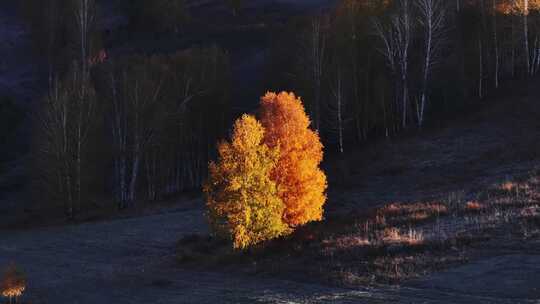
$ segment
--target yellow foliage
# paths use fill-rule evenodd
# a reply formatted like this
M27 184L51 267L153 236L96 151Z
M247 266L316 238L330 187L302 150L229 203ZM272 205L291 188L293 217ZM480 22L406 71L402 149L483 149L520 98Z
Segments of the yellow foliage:
M207 198L207 206L209 210L209 220L215 232L222 236L231 237L235 249L242 249L265 240L271 239L290 232L289 228L283 222L281 217L284 211L284 205L278 194L275 182L270 179L270 173L276 166L279 156L279 147L270 148L263 143L264 133L263 127L253 116L244 115L235 122L231 142L221 142L218 148L219 158L217 163L211 162L209 168L210 177L204 188Z
M271 148L279 147L280 151L279 161L271 174L271 179L277 183L279 195L285 204L285 211L282 219L291 227L299 226L311 221L321 220L323 215L323 206L326 200L325 191L327 187L326 176L319 166L323 158L323 146L320 141L318 133L310 129L310 122L300 99L292 93L283 92L279 94L267 93L261 100L261 122L266 131L264 141Z

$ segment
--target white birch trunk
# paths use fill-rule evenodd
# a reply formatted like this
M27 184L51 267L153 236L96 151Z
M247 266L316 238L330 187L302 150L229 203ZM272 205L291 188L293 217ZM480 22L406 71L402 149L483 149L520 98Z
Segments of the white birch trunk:
M494 53L494 85L496 89L499 87L499 67L500 65L499 50L498 32L497 27L497 4L496 0L492 0L493 27L492 29L493 33Z
M523 19L523 31L524 47L525 65L527 73L529 74L531 73L530 62L530 54L529 43L528 26L529 4L529 0L523 0L523 13L522 11Z

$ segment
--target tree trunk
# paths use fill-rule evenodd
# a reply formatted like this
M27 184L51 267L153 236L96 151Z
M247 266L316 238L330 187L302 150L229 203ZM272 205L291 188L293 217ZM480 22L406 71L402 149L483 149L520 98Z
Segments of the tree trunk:
M140 162L140 156L138 152L136 152L134 156L134 161L133 159L131 174L128 199L130 204L134 204L136 197L136 188Z
M478 95L480 99L483 98L483 76L484 78L483 71L483 51L482 40L480 36L478 41L479 61L479 78L478 91Z
M404 74L402 78L402 128L405 129L407 125L407 103L408 97L407 99L408 94L407 79L406 75Z
M336 97L337 101L337 114L338 134L339 148L339 152L342 153L344 152L343 143L343 129L342 108L342 89L341 72L338 76L338 93Z
M529 0L523 0L523 27L524 45L524 49L525 63L527 74L531 74L530 63L530 57L528 28L528 24L529 4Z
M497 28L497 9L496 4L497 6L496 0L492 0L493 20L493 32L494 54L494 85L496 89L499 87L499 60L500 62L499 55L499 46Z

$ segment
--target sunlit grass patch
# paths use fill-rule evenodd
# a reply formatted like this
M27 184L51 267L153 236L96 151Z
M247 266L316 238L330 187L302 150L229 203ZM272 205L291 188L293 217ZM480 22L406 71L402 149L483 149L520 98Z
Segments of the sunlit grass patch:
M354 214L331 218L305 226L286 237L273 240L228 259L222 259L215 266L225 261L241 269L288 277L296 273L302 279L324 280L339 285L354 286L384 283L397 283L451 267L476 257L476 252L492 246L495 239L512 237L522 240L540 237L540 208L534 195L539 188L532 183L537 179L527 177L504 190L498 187L487 186L479 192L456 191L441 195L439 200L431 198L425 201L418 200L412 203L389 203L379 208L362 210ZM195 251L204 253L195 259L209 260L204 250L223 256L228 256L214 248L209 251L197 241L191 244L199 248Z
M540 206L536 205L532 206L528 206L521 209L520 214L523 217L527 218L540 217Z
M380 212L387 215L392 215L413 214L417 213L432 214L443 214L448 212L448 208L444 204L437 202L421 202L417 203L406 204L398 203L391 203L380 209Z
M376 223L383 225L418 224L438 217L447 215L449 211L448 207L445 204L437 202L420 202L416 203L392 203L380 208L377 212L375 219Z
M471 201L468 201L465 205L464 209L467 211L473 212L477 212L482 210L485 209L485 205L475 200Z
M397 228L393 227L389 228L386 228L383 232L381 240L386 244L395 245L410 245L408 246L420 245L424 243L424 236L422 232L411 228L404 232Z

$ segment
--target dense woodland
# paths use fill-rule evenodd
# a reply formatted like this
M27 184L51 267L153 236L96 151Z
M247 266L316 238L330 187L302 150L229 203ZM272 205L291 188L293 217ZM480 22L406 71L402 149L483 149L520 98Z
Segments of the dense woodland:
M216 142L230 133L231 123L237 114L231 105L237 103L231 91L240 84L233 82L229 52L219 47L193 47L177 51L147 54L114 53L107 36L112 34L99 23L103 8L93 0L24 0L20 7L31 30L37 55L42 57L48 80L48 93L41 98L34 114L31 152L33 163L32 190L44 204L51 202L62 205L67 217L71 219L95 200L107 198L119 208L131 207L137 201L155 201L192 189L198 189L207 177L208 162L216 157ZM301 97L311 119L312 128L318 130L326 150L339 155L372 139L399 136L404 131L429 127L450 116L467 112L485 96L494 92L507 80L531 77L540 70L540 0L342 0L334 9L310 16L295 17L286 24L272 29L264 76L266 89L276 91L292 91ZM123 7L129 20L128 30L134 32L143 29L163 35L184 35L193 21L190 15L190 1L138 1ZM233 18L241 18L243 1L229 1L227 13Z
M289 30L286 35L278 36L271 66L286 71L270 69L269 86L273 88L286 88L297 92L308 106L315 127L320 130L329 148L342 152L348 147L354 146L371 137L398 135L401 130L437 124L440 119L456 113L465 112L485 96L493 92L506 80L536 75L539 67L539 19L538 2L525 0L507 1L489 0L467 1L406 0L392 1L366 1L344 0L333 12L296 20L290 25L290 29L301 27L301 31Z

